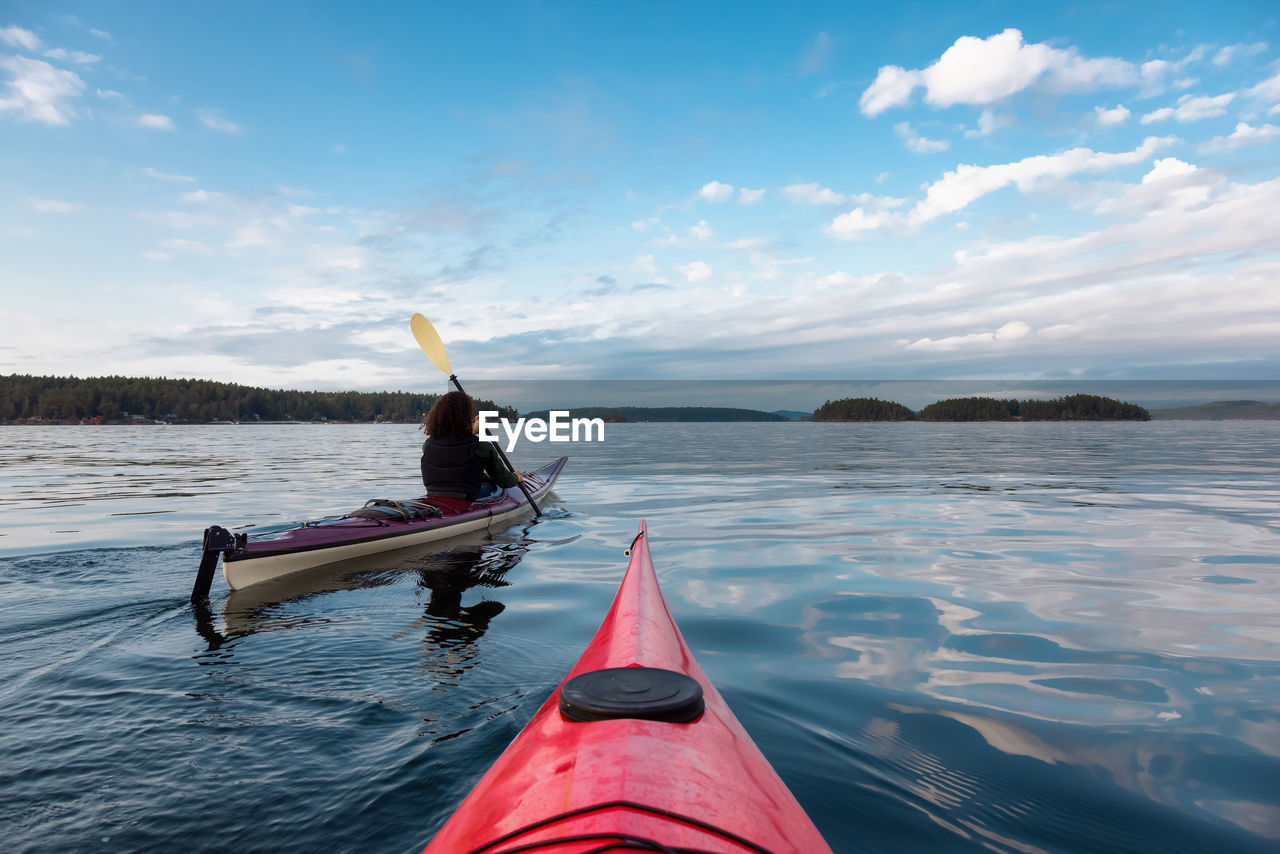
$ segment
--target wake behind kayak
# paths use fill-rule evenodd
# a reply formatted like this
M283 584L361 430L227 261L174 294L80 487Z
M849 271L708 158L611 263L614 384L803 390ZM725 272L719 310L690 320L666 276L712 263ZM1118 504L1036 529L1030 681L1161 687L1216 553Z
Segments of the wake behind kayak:
M601 626L579 661L427 846L423 854L645 851L790 854L820 854L831 849L701 670L670 614L659 588L642 522L621 587Z

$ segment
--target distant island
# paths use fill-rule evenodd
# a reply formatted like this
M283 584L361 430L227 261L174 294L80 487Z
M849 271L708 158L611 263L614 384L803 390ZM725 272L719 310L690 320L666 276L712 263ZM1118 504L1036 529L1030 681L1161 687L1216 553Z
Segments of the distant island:
M812 420L820 422L910 421L916 419L916 415L911 409L897 402L885 401L875 398L860 397L828 401L813 412Z
M398 392L334 392L274 390L212 381L159 378L132 378L117 376L81 379L72 377L0 375L0 424L281 423L313 422L380 423L417 423L439 396ZM516 410L487 401L476 401L479 406L514 416Z
M1078 394L1047 400L1019 400L976 397L949 399L929 404L917 413L899 403L871 398L851 398L826 402L814 412L813 420L832 422L909 421L956 422L987 421L1065 421L1150 420L1152 416L1146 409L1138 405L1095 395Z
M1153 418L1159 420L1280 420L1280 403L1251 400L1232 400L1230 401L1215 401L1206 404L1158 409L1153 409L1151 413Z
M827 402L811 413L781 410L772 412L748 409L716 407L577 407L570 410L574 418L599 418L606 422L781 422L804 420L820 422L943 421L1050 421L1151 420L1151 414L1141 406L1095 395L1079 394L1050 400L1006 400L978 397L950 399L932 403L917 412L900 403L872 398L850 398ZM529 417L548 418L548 409L529 413Z

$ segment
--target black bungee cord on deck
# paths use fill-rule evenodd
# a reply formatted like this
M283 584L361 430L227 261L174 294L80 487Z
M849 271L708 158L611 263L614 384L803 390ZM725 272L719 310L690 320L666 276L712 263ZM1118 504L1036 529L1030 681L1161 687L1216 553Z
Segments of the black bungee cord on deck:
M655 840L628 834L604 832L574 835L520 844L503 848L498 847L522 835L547 826L594 812L615 808L647 813L688 825L719 836L758 854L774 854L767 849L738 835L701 820L660 808L629 801L611 801L569 811L537 821L469 850L466 854L521 854L569 842L601 840L616 840L597 849L593 849L583 854L602 854L612 850L652 852L663 854L716 854L706 849L667 846Z

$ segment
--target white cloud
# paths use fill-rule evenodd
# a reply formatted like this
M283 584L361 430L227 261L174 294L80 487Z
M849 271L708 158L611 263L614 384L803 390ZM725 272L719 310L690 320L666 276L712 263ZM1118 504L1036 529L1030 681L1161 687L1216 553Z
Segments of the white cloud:
M629 269L635 270L647 273L652 275L657 273L658 269L655 256L652 254L638 256L632 261Z
M1164 90L1166 77L1175 70L1174 64L1167 60L1151 60L1142 64L1140 68L1140 75L1143 85L1142 95L1154 95Z
M926 188L925 194L905 216L893 211L905 200L893 198L876 198L866 194L857 197L858 207L836 217L824 230L831 236L844 240L864 239L879 230L889 227L919 226L942 216L961 210L985 195L1013 185L1023 192L1031 192L1045 179L1062 178L1081 173L1097 173L1140 163L1174 140L1167 138L1149 137L1133 151L1113 153L1097 152L1087 148L1077 148L1051 155L1035 155L1015 162L985 166L962 164L949 171Z
M260 218L256 218L236 228L234 235L226 243L227 249L244 249L248 248L279 249L284 247L283 232L278 221L268 221Z
M1268 44L1264 42L1249 44L1236 44L1223 47L1215 54L1212 60L1213 65L1221 67L1230 64L1235 58L1253 56L1263 52L1268 48Z
M202 189L181 194L181 200L184 202L202 204L217 203L221 204L231 202L231 197L226 194L215 191L210 191Z
M1127 108L1122 105L1118 105L1113 108L1106 108L1098 105L1094 108L1098 125L1104 127L1112 127L1120 125L1126 122L1132 113Z
M1248 90L1248 94L1252 97L1268 103L1280 103L1280 71L1276 74L1260 83Z
M113 90L105 90L100 88L96 90L97 96L105 100L125 100L125 96L120 92Z
M309 283L291 284L273 291L268 295L272 301L284 306L305 310L312 309L327 313L349 311L354 303L360 302L361 296L347 289L319 286Z
M744 187L739 189L739 195L738 204L745 206L753 205L763 200L766 193L766 189L749 189Z
M908 70L892 65L880 68L876 79L860 98L862 113L872 117L892 107L906 105L917 87L925 87L925 101L937 109L958 104L981 105L992 104L1035 85L1041 85L1053 92L1088 92L1104 86L1128 85L1138 79L1138 71L1131 63L1115 58L1084 58L1075 48L1059 49L1042 43L1025 44L1020 30L1010 28L984 39L962 36L933 64L922 70Z
M984 166L961 164L925 188L925 194L905 216L892 210L905 203L899 198L870 196L864 193L856 198L857 206L832 220L825 230L830 236L847 241L866 238L879 229L894 227L915 227L963 209L982 197L1006 187L1015 186L1022 192L1032 192L1044 179L1063 178L1082 173L1098 173L1140 163L1173 140L1168 137L1148 137L1137 149L1110 154L1081 147L1051 155L1035 155L1009 163ZM801 192L816 193L819 184L798 184L787 189L794 200L802 200Z
M44 54L47 58L63 61L69 60L78 64L92 64L101 60L101 56L80 51L68 51L62 48L57 48L46 51Z
M790 201L797 204L824 205L843 204L846 200L846 195L839 193L815 183L799 184L790 185L784 188L784 193Z
M198 118L201 123L213 130L224 133L235 134L243 133L242 127L238 124L225 118L219 111L209 108L202 108L196 112Z
M1018 340L1026 337L1030 332L1030 327L1025 323L1021 321L1012 321L1004 325L995 331L994 335L994 339L998 341L1007 341Z
M975 244L969 257L938 271L913 277L887 273L876 283L859 268L835 265L857 276L834 276L827 287L808 270L780 271L779 283L755 290L711 258L716 274L703 283L688 283L666 292L660 304L647 292L614 295L618 308L593 321L581 307L561 306L553 313L535 299L507 304L504 311L534 316L518 321L520 331L555 329L571 333L574 341L617 341L638 372L662 359L662 351L698 346L695 372L713 370L731 376L763 376L783 359L796 370L829 371L831 352L839 350L844 365L863 366L892 363L944 375L960 371L1032 375L1069 366L1104 366L1119 371L1143 362L1177 364L1198 359L1271 357L1279 328L1274 282L1280 279L1280 263L1275 260L1273 211L1280 203L1280 179L1264 185L1230 187L1207 207L1138 212L1136 221L1110 221L1096 231L1067 238L1040 237L1019 242ZM599 348L557 347L555 364L533 358L538 368L566 376L599 368ZM740 341L768 336L768 354L744 354ZM630 331L616 328L619 312L635 320ZM927 338L936 348L905 346ZM870 262L857 253L849 259L860 267ZM739 300L726 299L737 288Z
M935 153L947 150L950 146L950 142L945 140L930 140L919 135L911 126L909 122L900 122L893 127L895 132L911 152L923 154Z
M660 220L657 216L639 220L633 221L630 227L639 232L645 232L649 226L659 224Z
M837 216L825 230L831 236L844 240L857 240L870 233L897 221L897 217L886 212L869 212L860 206L848 212Z
M692 237L699 239L708 239L713 236L713 232L706 220L702 220L690 228L689 232Z
M712 268L708 263L701 261L694 261L686 265L676 265L676 269L685 276L686 280L691 283L695 283L709 280L713 274Z
M180 174L161 172L151 167L143 167L141 171L149 177L159 180L170 182L188 183L197 181L194 177Z
M1145 185L1173 178L1179 178L1199 172L1198 167L1175 158L1171 157L1157 160L1150 171L1143 177L1141 183Z
M1139 77L1142 87L1139 95L1146 97L1157 95L1163 92L1167 86L1167 78L1182 73L1189 65L1202 61L1206 52L1204 46L1198 46L1180 59L1172 60L1160 59L1144 62L1139 69ZM1185 77L1176 79L1172 88L1179 89L1186 88L1196 82L1195 78Z
M936 107L944 107L959 103L986 104L1002 99L1026 88L1049 69L1055 50L1044 44L1025 44L1020 31L1011 28L985 39L962 37L946 50L934 65L925 70L923 82L926 89L925 100Z
M704 200L715 203L723 203L731 200L734 193L734 186L717 181L712 181L700 187L699 196Z
M1142 116L1141 123L1147 124L1172 118L1181 123L1196 121L1225 114L1227 106L1235 97L1234 92L1216 96L1184 96L1179 99L1177 108L1164 107Z
M972 293L966 302L939 300L937 318L949 318L949 328L977 325L982 304L997 304L1029 325L1054 327L1027 337L1029 346L1042 339L1078 338L1083 345L1119 352L1146 352L1159 359L1186 358L1195 346L1232 347L1232 336L1258 354L1274 352L1276 305L1273 283L1280 268L1274 258L1274 230L1268 212L1280 203L1280 179L1253 185L1228 185L1183 162L1166 159L1130 191L1147 193L1153 205L1144 210L1130 210L1137 218L1069 238L1039 237L1017 243L989 245L963 259L951 275L963 279ZM1189 207L1162 201L1173 188L1208 180L1220 181L1210 201ZM953 337L944 346L989 345L978 335ZM934 334L920 348L936 347L948 337ZM1127 342L1116 349L1112 336Z
M1176 158L1164 158L1155 162L1151 171L1144 176L1140 185L1129 189L1123 195L1098 205L1098 212L1103 213L1118 211L1131 215L1157 212L1190 211L1205 207L1228 186L1226 180L1214 170L1204 170Z
M919 224L961 209L984 195L1014 184L1023 192L1033 189L1037 182L1046 177L1063 177L1078 173L1096 173L1141 162L1170 141L1166 138L1149 137L1132 152L1100 153L1087 148L1077 148L1056 154L1031 156L1015 162L990 166L960 165L929 186L925 198L916 204L909 216L910 223Z
M833 46L833 39L825 32L820 32L807 53L802 64L801 74L807 76L822 70Z
M0 68L11 73L14 77L7 84L7 94L0 98L0 112L16 111L22 119L65 126L75 114L68 102L81 94L85 87L83 80L74 72L57 68L42 60L16 56L0 56Z
M858 283L858 278L849 273L844 271L836 271L836 272L819 277L817 281L821 287L829 288L834 287L847 288Z
M31 51L38 50L42 41L31 31L12 25L0 29L0 42Z
M979 117L977 130L965 130L965 138L977 138L989 136L999 129L1016 124L1014 119L1011 115L995 113L992 109L984 109Z
M753 279L771 281L782 279L788 267L802 266L810 264L814 261L813 257L782 258L765 247L764 241L756 241L756 246L746 249L747 259L755 271L749 275Z
M73 203L63 201L37 198L28 199L28 204L31 209L41 213L67 214L79 212L84 210L83 206Z
M875 80L860 97L860 108L864 115L875 116L888 109L908 103L915 88L921 83L922 76L920 71L909 71L899 66L889 65L880 68Z
M501 277L478 282L465 299L447 297L441 314L475 315L467 340L537 338L520 332L559 331L570 341L549 360L535 348L526 351L534 371L557 377L612 367L600 361L602 348L625 354L638 374L672 367L663 354L696 345L699 355L679 370L725 372L726 376L763 376L782 359L795 370L825 372L835 350L852 369L891 362L922 373L988 372L1030 376L1071 366L1105 366L1121 372L1133 365L1272 356L1280 328L1274 283L1280 279L1271 213L1280 205L1280 179L1265 184L1222 187L1207 204L1193 209L1163 208L1137 212L1134 221L1111 220L1093 232L1061 238L1043 236L1019 242L969 244L970 254L931 273L863 275L880 262L845 252L849 265L778 269L778 283L747 290L751 280L707 256L716 274L697 284L673 274L681 284L655 300L651 291L611 293L608 311L592 314L588 304L523 298ZM323 272L283 256L253 257L255 293L240 302L256 336L281 323L315 332L333 320L310 309L328 303L318 282L334 294L332 309L350 318L408 312L408 300L374 302L358 285L368 273L341 268ZM1161 181L1204 180L1189 164L1161 163L1147 186L1158 191ZM304 311L252 320L254 309L287 298ZM236 210L252 210L265 219L280 215L281 205L246 196ZM496 375L514 356L505 349L474 368ZM744 354L740 341L768 336L768 354ZM515 320L498 331L484 321L498 305ZM245 348L243 371L270 371ZM295 232L288 249L306 250L312 232ZM390 379L391 386L412 380L407 371ZM219 246L202 234L173 234L198 239ZM313 358L290 352L299 364ZM298 375L323 376L295 366ZM736 287L741 301L726 299ZM445 332L446 341L467 337ZM630 318L620 331L617 316ZM23 372L27 362L7 369ZM341 302L362 293L359 302Z
M175 129L174 121L169 117L161 114L141 114L137 120L137 124L142 127L153 129L171 131Z
M1043 339L1052 341L1061 340L1068 340L1075 337L1079 334L1086 328L1078 324L1066 323L1061 323L1039 329L1036 333L1037 337Z
M1265 124L1259 127L1254 127L1244 122L1238 122L1234 131L1229 136L1216 138L1200 146L1200 151L1214 151L1231 150L1253 145L1263 144L1280 137L1280 127L1269 124Z
M179 199L188 209L142 213L142 218L163 228L186 232L182 237L192 237L214 247L235 250L259 249L277 253L277 257L301 270L354 270L370 256L356 255L350 248L362 230L372 226L368 221L354 221L355 233L342 229L327 221L314 221L322 213L340 217L342 210L329 211L299 203L297 193L279 187L274 194L241 196L203 189L180 193Z
M941 338L936 340L928 337L919 339L906 345L906 349L911 350L934 352L946 352L964 349L982 348L986 349L1004 342L1018 341L1027 337L1032 329L1023 321L1012 321L1003 325L993 332L979 332Z
M113 40L111 34L102 30L90 27L89 32L96 37L109 42Z

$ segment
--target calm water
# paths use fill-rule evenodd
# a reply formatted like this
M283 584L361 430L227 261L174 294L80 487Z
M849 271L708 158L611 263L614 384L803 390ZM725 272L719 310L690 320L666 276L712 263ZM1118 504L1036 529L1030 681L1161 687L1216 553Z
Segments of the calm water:
M521 445L515 462L529 468L567 447L571 458L545 517L494 534L230 594L219 576L206 615L188 605L202 529L213 522L235 527L314 517L353 508L368 498L417 495L417 435L410 426L0 428L0 821L7 851L418 851L582 652L614 594L638 520L645 518L668 603L705 670L837 851L1277 851L1280 841L1280 423L1157 422L1140 424L610 425L604 445Z

